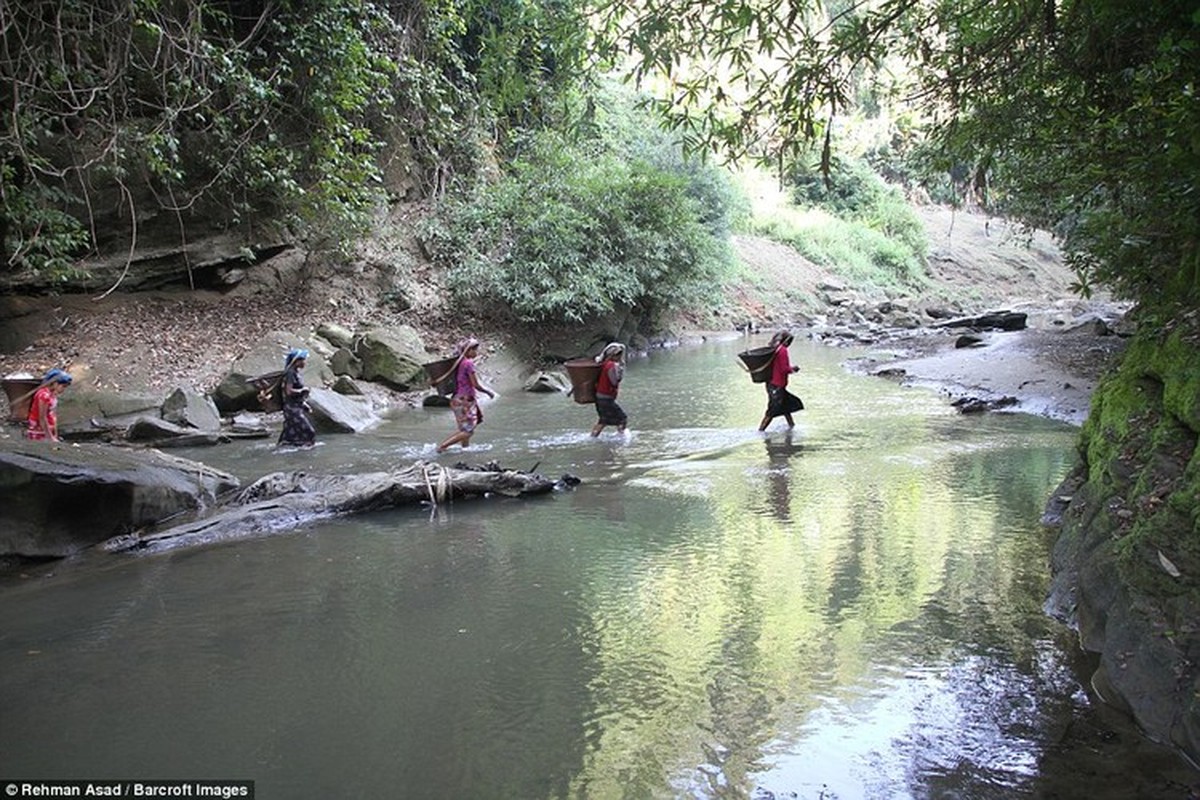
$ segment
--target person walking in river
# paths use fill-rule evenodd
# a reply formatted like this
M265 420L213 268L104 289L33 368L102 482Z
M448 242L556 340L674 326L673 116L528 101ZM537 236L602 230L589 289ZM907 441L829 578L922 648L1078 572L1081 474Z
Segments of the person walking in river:
M436 449L439 454L456 444L466 447L478 425L482 423L483 417L478 401L478 394L482 393L493 399L496 395L492 390L483 386L479 380L474 360L478 353L480 342L472 336L459 343L456 349L458 361L455 367L455 389L450 404L455 416L456 431L439 444Z
M765 431L774 417L783 416L789 429L794 428L795 424L791 413L804 409L802 401L787 390L789 376L799 371L799 366L791 366L788 348L795 338L787 329L775 333L768 345L775 348L770 367L770 376L766 384L768 399L767 407L758 431Z
M56 410L59 396L72 382L72 376L65 371L57 368L48 371L44 376L39 387L34 392L27 417L26 438L39 441L48 440L56 442L60 441L57 425Z
M315 444L316 434L315 428L309 416L310 408L307 402L310 390L303 385L301 373L305 366L309 352L304 349L291 349L285 358L285 367L281 382L282 404L284 420L277 446L311 447Z
M620 384L624 375L626 346L622 343L614 342L607 345L596 359L601 365L595 392L596 398L595 402L598 420L591 432L591 437L598 437L606 426L615 425L620 433L625 433L628 419L626 413L616 401Z

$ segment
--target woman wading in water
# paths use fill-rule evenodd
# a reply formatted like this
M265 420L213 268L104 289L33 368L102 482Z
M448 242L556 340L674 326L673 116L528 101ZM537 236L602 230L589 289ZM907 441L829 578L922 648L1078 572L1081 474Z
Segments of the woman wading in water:
M626 413L616 402L620 384L624 374L625 345L616 341L607 345L596 360L602 363L595 390L598 419L590 434L597 438L606 426L615 425L620 433L625 433L628 419Z
M439 454L455 444L467 446L477 426L483 422L483 416L476 397L479 392L486 394L491 398L495 397L494 392L480 384L474 362L480 343L476 338L469 338L457 346L458 362L455 368L455 389L450 404L455 416L456 431L436 447Z
M758 430L764 432L775 417L784 416L789 429L794 427L793 412L804 409L801 399L787 391L788 379L790 375L799 371L799 367L790 365L788 349L794 338L790 331L783 330L776 333L768 343L775 348L770 368L770 376L766 384L768 403L764 416Z
M309 409L307 399L310 390L304 386L300 373L304 368L309 352L303 349L293 349L286 355L284 374L281 380L282 403L284 418L283 428L278 441L278 446L312 447L315 443L315 428L308 415Z

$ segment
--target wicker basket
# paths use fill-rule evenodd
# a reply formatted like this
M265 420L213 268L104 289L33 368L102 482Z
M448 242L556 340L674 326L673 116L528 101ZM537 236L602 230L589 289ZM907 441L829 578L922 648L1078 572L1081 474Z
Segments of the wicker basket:
M580 358L567 361L564 365L572 384L572 396L576 403L585 404L594 403L596 399L595 392L597 382L600 374L601 366L590 358Z
M429 379L430 385L435 387L439 395L450 397L454 394L456 387L456 372L455 367L459 360L458 356L441 359L437 361L424 364L423 367Z
M764 383L768 381L771 372L770 366L774 358L775 348L771 346L764 346L741 352L737 355L745 365L754 383Z
M34 394L41 385L41 381L37 378L15 377L7 377L2 380L3 386L9 405L9 421L24 423L27 419Z

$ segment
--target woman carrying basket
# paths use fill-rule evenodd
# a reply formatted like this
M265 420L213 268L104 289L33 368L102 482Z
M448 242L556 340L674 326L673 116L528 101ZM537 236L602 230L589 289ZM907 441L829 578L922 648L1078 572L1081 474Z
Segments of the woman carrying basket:
M307 448L315 445L316 435L315 428L308 414L310 410L307 401L309 390L303 383L301 372L306 366L309 350L296 348L289 351L285 358L284 374L281 379L283 426L276 446L286 446Z
M598 437L606 426L615 425L620 433L624 434L627 428L628 416L617 402L619 387L624 375L625 344L614 342L607 345L596 359L601 365L595 391L595 402L598 419L591 432L591 437Z
M455 444L467 446L476 428L484 419L478 404L477 393L482 392L492 398L496 397L494 392L482 385L479 381L474 361L480 344L476 338L468 338L457 346L458 361L455 367L455 388L450 404L455 416L456 431L436 447L438 454Z
M768 345L775 348L769 368L770 374L766 386L768 401L766 411L759 427L759 431L765 431L773 418L783 415L789 428L795 428L792 413L804 409L802 401L796 396L787 391L788 379L791 374L799 371L799 367L790 365L788 349L794 338L790 331L782 330L774 334Z
M72 382L72 375L58 368L47 371L32 399L27 417L26 439L59 441L56 411L59 396Z

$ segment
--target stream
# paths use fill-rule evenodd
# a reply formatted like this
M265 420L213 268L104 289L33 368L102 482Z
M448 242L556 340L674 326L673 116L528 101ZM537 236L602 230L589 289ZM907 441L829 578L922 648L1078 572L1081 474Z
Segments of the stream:
M453 429L448 409L406 409L364 435L326 435L313 451L279 452L265 439L177 453L232 472L246 482L277 470L372 471L423 460L480 462L580 477L580 486L542 498L482 500L373 513L246 540L47 566L0 583L0 778L252 779L259 798L841 798L1183 797L1197 774L1094 699L1085 683L1089 663L1072 632L1043 612L1054 533L1039 525L1045 501L1073 464L1077 428L1022 414L960 415L937 393L849 373L842 363L856 353L797 341L793 389L807 404L790 432L780 419L758 433L766 393L739 368L734 354L760 340L731 339L653 353L630 363L619 401L630 415L630 435L589 436L594 407L502 385L469 449L436 456L432 446Z

